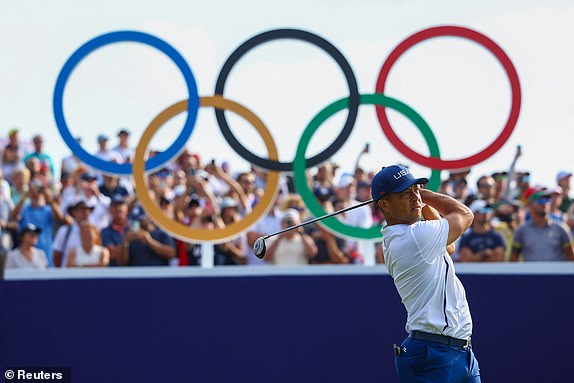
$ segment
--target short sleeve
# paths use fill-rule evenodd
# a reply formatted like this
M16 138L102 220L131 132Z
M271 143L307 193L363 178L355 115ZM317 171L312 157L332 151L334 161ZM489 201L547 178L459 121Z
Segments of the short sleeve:
M513 247L518 248L522 248L524 244L523 237L523 227L525 226L519 226L515 232L513 242Z
M571 246L573 241L572 237L566 226L567 225L560 224L562 225L559 225L561 233L560 235L561 245L563 249L570 245Z
M448 221L443 218L439 220L427 220L418 222L412 226L411 232L414 240L421 253L422 258L429 263L433 263L446 252L446 246L448 237L449 227Z

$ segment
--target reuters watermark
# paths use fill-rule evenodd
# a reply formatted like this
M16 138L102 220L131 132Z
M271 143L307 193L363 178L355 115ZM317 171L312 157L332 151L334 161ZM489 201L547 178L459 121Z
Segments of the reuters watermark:
M5 382L14 383L24 382L31 383L29 382L41 383L48 382L71 383L71 368L67 367L6 367L4 373Z

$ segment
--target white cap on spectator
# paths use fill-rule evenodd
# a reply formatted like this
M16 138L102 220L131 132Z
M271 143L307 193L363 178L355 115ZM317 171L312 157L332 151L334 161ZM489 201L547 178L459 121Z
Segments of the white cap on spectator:
M294 209L289 208L284 211L282 215L281 220L283 222L290 220L293 224L297 224L300 223L300 215L298 211Z
M344 188L350 185L354 182L354 176L348 173L344 173L340 178L337 184L337 187L340 188Z
M238 205L235 199L231 197L227 196L225 197L224 197L220 205L220 207L222 210L226 208L231 207L237 208Z
M480 212L480 211L488 206L486 201L481 199L477 199L472 202L469 207L473 213Z
M184 185L178 185L173 189L173 193L175 197L178 197L184 195L186 191L186 186Z
M567 171L559 171L556 177L556 181L558 182L564 178L572 176L572 173Z

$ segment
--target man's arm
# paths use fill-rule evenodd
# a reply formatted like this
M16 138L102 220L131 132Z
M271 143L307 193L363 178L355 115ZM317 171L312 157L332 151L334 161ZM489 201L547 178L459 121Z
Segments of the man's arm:
M449 230L447 242L447 245L450 245L468 229L472 223L474 216L471 210L466 206L452 197L442 194L433 192L427 189L422 189L420 192L423 202L437 210L449 223Z

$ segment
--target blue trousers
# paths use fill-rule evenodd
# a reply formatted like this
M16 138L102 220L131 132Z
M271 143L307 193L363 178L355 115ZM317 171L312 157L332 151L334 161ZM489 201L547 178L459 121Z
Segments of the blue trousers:
M400 383L481 383L478 363L471 348L466 349L461 347L455 347L417 339L416 340L409 337L401 345L402 350L401 354L395 357L395 364Z

